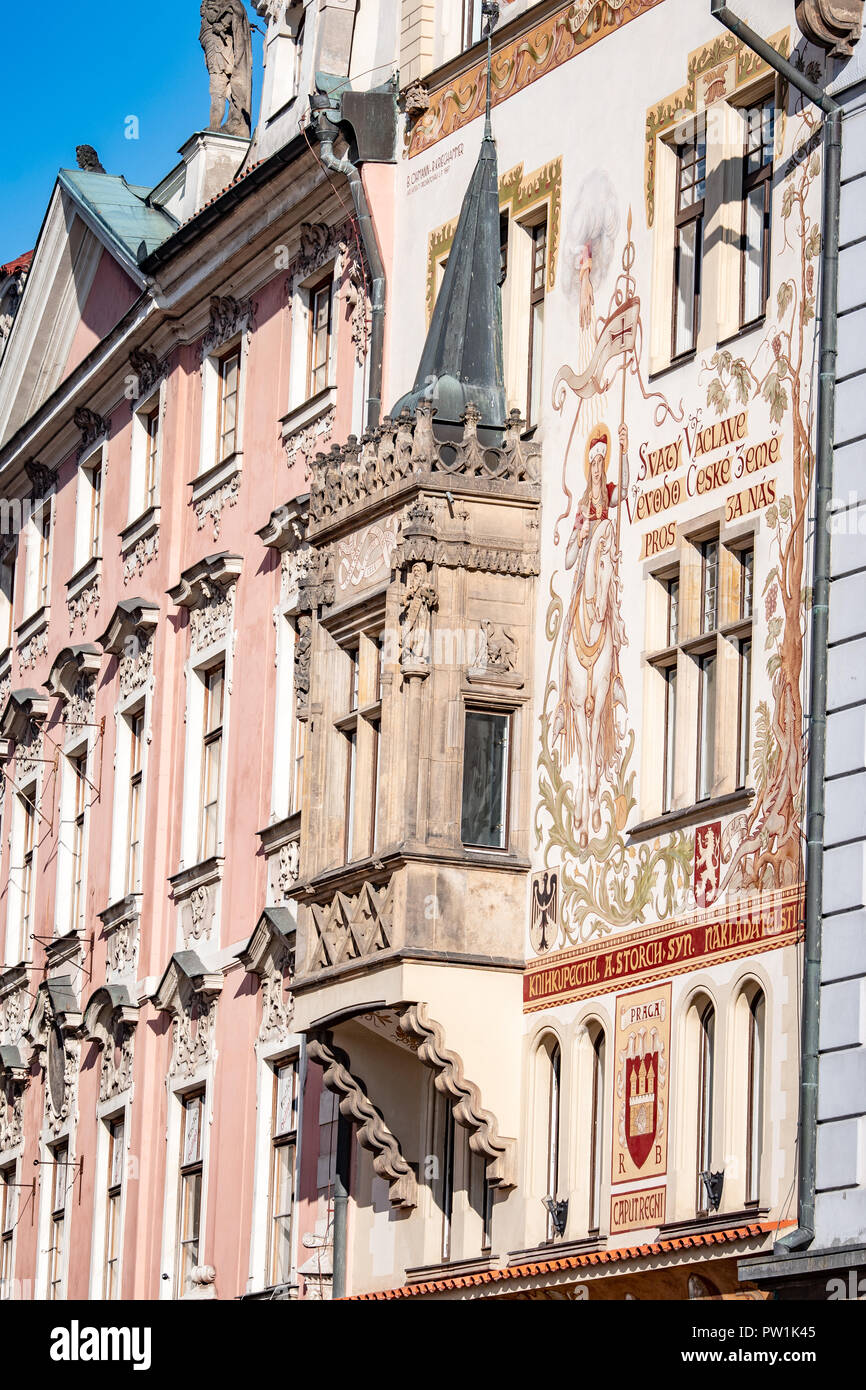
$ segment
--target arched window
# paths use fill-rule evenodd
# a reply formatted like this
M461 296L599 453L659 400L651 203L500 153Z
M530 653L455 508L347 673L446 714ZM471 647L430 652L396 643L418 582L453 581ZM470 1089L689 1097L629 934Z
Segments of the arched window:
M590 1060L592 1069L590 1123L589 1214L588 1231L598 1231L601 1221L601 1190L603 1169L604 1135L605 1055L605 1037L603 1029L599 1027L591 1037L592 1050Z
M700 1009L698 1037L698 1087L696 1165L697 1213L705 1213L708 1209L708 1196L701 1174L709 1171L712 1154L713 1128L715 1011L711 1003L705 1003Z
M760 1194L761 1166L763 1145L764 1113L765 996L761 990L756 990L749 1003L747 1026L748 1030L746 1115L745 1196L747 1204L758 1205Z
M561 1089L561 1051L557 1042L548 1048L549 1058L547 1144L547 1194L556 1199L558 1194L560 1145ZM552 1238L554 1233L551 1216L548 1216L548 1238Z

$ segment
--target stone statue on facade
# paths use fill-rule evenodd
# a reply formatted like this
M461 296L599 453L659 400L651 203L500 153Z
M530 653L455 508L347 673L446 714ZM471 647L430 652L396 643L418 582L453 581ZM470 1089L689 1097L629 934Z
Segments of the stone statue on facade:
M210 78L211 111L210 129L223 131L228 134L249 138L251 133L252 56L250 22L242 0L202 0L200 42L203 49ZM228 112L223 119L227 100Z

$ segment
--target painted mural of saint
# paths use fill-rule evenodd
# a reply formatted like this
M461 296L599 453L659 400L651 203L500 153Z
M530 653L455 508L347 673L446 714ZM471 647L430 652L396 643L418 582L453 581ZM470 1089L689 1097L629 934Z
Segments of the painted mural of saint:
M610 429L602 422L589 432L585 458L586 488L579 502L565 558L566 569L574 570L572 589L562 633L559 663L559 698L552 729L552 743L560 742L563 768L577 756L580 773L577 781L576 828L579 846L585 849L591 833L601 830L600 790L603 779L615 783L622 763L621 737L616 718L616 705L628 709L620 673L619 652L627 640L621 613L617 511L629 488L628 429L624 423L618 431L622 462L620 479L609 480L613 461Z

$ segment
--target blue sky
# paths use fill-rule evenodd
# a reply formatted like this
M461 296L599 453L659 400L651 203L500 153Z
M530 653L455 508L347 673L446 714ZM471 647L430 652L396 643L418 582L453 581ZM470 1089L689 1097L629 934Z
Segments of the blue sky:
M107 172L124 175L131 183L153 186L177 161L177 148L195 131L207 126L209 115L208 76L198 38L200 21L198 0L148 0L144 5L110 4L105 0L78 0L73 4L17 9L16 28L4 67L5 92L0 189L0 264L34 247L58 169L76 166L75 146L93 144ZM254 120L258 102L262 36L254 32ZM138 117L138 139L126 139L127 117Z

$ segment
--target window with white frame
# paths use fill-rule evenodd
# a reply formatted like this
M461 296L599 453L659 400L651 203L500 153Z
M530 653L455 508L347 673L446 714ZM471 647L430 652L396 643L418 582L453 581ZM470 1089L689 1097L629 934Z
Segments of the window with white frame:
M712 1160L715 1074L715 1010L710 1002L701 1002L692 1006L698 1016L697 1029L698 1054L696 1112L696 1209L698 1214L704 1214L708 1211L709 1199L704 1174L709 1174Z
M0 653L12 647L14 635L15 580L17 559L17 541L12 541L4 546L0 552Z
M74 1169L69 1160L69 1144L66 1139L50 1147L51 1161L49 1171L51 1202L49 1230L47 1294L49 1301L60 1300L63 1296L67 1232L67 1207L68 1193L74 1174Z
M128 761L128 800L126 850L125 895L135 894L141 891L141 872L143 777L144 710L138 709L125 717L128 733L129 754Z
M740 323L745 327L763 318L769 293L773 173L775 137L775 96L771 95L744 110L744 141L742 173L742 215Z
M747 1027L747 1068L745 1144L745 1199L747 1205L758 1206L761 1194L761 1176L764 1136L765 1051L766 1043L766 1000L762 990L756 988L748 1000Z
M216 854L220 835L223 744L223 726L225 687L225 664L220 662L198 674L203 687L203 710L198 852L198 861L202 862Z
M647 813L667 813L748 787L750 769L754 564L754 538L747 534L725 544L717 528L682 544L679 561L654 575L656 587L649 605L648 669L652 682L648 715L657 725L658 735L645 749L651 794L647 799Z
M91 795L91 780L89 774L89 748L86 742L66 750L64 754L60 804L60 827L57 860L56 929L61 934L78 930L82 924L86 898L87 852L87 836Z
M543 361L543 339L548 247L546 216L528 227L531 244L529 302L529 315L526 422L530 426L537 425L540 416Z
M591 1078L589 1124L590 1156L589 1181L589 1207L588 1228L590 1232L599 1231L602 1222L601 1199L604 1164L604 1112L606 1047L604 1029L597 1027L588 1034L591 1046Z
M330 385L332 342L332 320L333 276L332 272L308 289L308 304L307 386L306 393L308 398L316 395Z
M707 169L707 142L703 121L698 121L676 147L676 184L674 226L674 302L672 324L672 359L691 352L696 348L700 323L702 287Z
M268 1258L269 1282L271 1286L290 1282L292 1268L292 1245L297 1145L298 1095L298 1077L297 1060L293 1058L272 1063L273 1085L268 1209Z
M216 470L229 474L240 469L242 460L242 431L248 334L244 333L204 358L202 366L202 418L200 451L198 471L199 478Z
M216 463L222 462L236 453L238 448L238 429L241 353L240 347L238 346L227 352L217 360L218 384Z
M75 558L75 571L101 556L102 546L104 463L102 445L98 450L79 466L76 511Z
M193 1271L200 1262L203 1173L203 1137L205 1091L201 1089L181 1097L181 1141L179 1171L177 1228L177 1259L175 1275L175 1287L178 1297L191 1291Z
M48 606L50 602L53 503L53 497L48 497L34 506L27 529L24 616L28 617L40 609Z
M17 1163L11 1163L0 1168L0 1301L13 1298L14 1241L17 1205Z
M35 894L36 890L37 820L37 784L35 780L22 787L14 802L9 880L11 889L7 921L6 965L16 965L28 958L30 937L34 929Z
M121 1223L122 1209L125 1137L125 1119L122 1114L105 1121L108 1141L104 1260L102 1297L106 1300L120 1299L121 1243Z
M160 389L133 413L132 451L130 485L129 522L133 521L159 504L162 439L162 393Z

